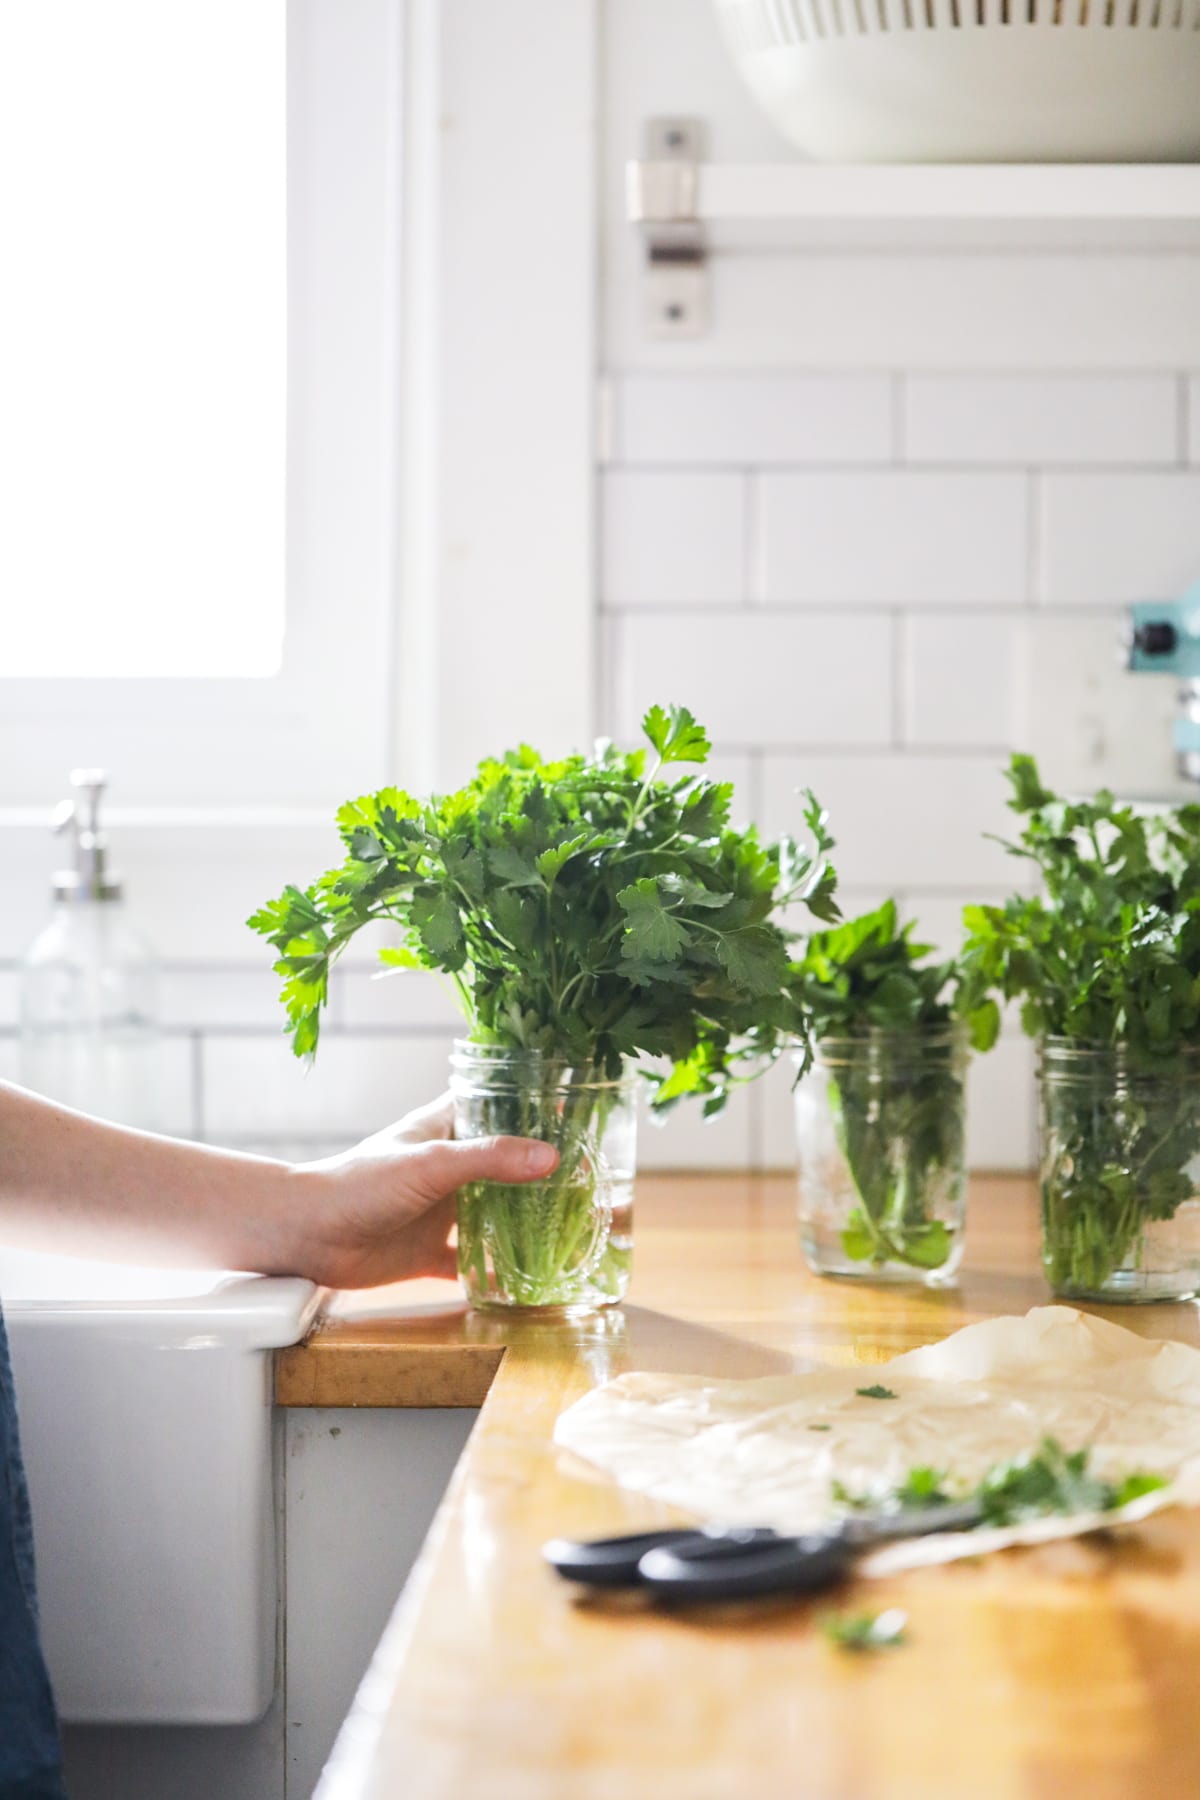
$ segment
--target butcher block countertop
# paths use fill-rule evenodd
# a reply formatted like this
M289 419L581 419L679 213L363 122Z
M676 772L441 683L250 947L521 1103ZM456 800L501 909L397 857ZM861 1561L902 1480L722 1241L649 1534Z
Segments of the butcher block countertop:
M370 1297L371 1317L331 1317L307 1343L277 1357L277 1398L290 1405L483 1406L420 1561L399 1602L318 1793L326 1800L872 1800L1185 1800L1200 1793L1200 1515L1167 1511L1120 1539L1073 1540L856 1585L831 1599L769 1601L673 1614L627 1600L583 1601L541 1564L539 1546L551 1535L598 1536L678 1521L667 1507L596 1480L552 1445L557 1415L589 1388L629 1369L752 1377L818 1363L873 1370L893 1356L989 1315L1021 1312L1048 1299L1037 1265L1036 1195L1030 1180L982 1177L973 1183L961 1284L949 1293L823 1280L806 1273L799 1251L790 1178L686 1175L640 1181L632 1300L586 1323L523 1323L442 1310L388 1319L379 1309L414 1302L407 1289ZM905 1645L859 1658L832 1647L815 1622L833 1607L903 1607L910 1623ZM1197 1308L1189 1306L1108 1309L1105 1315L1147 1335L1200 1343Z

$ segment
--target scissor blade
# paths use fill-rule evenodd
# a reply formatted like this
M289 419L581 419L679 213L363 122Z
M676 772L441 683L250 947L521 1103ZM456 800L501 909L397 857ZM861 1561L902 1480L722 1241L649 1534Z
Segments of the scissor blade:
M847 1515L835 1529L844 1543L857 1549L865 1549L875 1544L973 1529L983 1522L983 1509L976 1500L959 1502L945 1502L929 1506L896 1508Z

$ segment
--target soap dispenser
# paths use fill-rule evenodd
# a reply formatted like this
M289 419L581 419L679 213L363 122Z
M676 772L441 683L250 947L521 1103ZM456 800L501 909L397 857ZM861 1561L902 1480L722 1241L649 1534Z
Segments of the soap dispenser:
M54 815L54 831L69 838L73 863L53 877L54 909L52 919L31 947L21 969L19 1079L27 1087L71 1107L116 1122L152 1130L162 1130L156 964L151 948L129 922L120 881L109 871L100 814L107 777L102 770L75 770L70 776L75 795L62 803Z

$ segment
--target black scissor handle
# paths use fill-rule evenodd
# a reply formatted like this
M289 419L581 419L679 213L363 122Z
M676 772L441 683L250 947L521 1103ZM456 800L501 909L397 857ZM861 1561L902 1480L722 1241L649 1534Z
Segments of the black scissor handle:
M597 1587L641 1586L640 1564L649 1552L662 1548L686 1549L703 1556L708 1545L725 1546L725 1554L738 1553L739 1547L776 1540L777 1534L769 1528L689 1528L668 1529L591 1541L552 1539L543 1546L543 1558L565 1579Z
M657 1548L683 1544L703 1536L696 1528L662 1530L587 1542L560 1538L552 1539L543 1546L543 1558L565 1579L594 1586L609 1587L631 1586L639 1584L639 1565L643 1556Z
M846 1577L857 1554L839 1535L826 1533L802 1537L776 1537L774 1541L744 1542L732 1536L656 1547L645 1554L638 1567L643 1586L659 1596L684 1600L713 1600L743 1598L778 1592L797 1593L819 1591Z

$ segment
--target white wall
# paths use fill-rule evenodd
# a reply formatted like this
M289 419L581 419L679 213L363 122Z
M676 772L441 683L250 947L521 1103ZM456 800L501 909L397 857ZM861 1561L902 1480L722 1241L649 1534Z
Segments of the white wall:
M593 717L578 722L630 735L647 698L685 699L715 731L718 760L768 829L797 824L795 787L812 783L832 810L848 905L896 893L937 943L951 942L963 900L1001 895L1013 869L981 833L1005 826L1000 763L1014 744L1039 750L1054 780L1162 793L1171 787L1171 683L1123 676L1113 650L1117 607L1128 598L1173 592L1200 573L1200 256L1107 250L787 250L718 255L713 266L713 329L701 340L647 340L641 321L641 243L623 215L623 162L638 151L644 118L667 112L704 119L715 159L764 161L790 154L744 95L701 0L602 0L598 602ZM456 1016L434 980L372 982L365 950L340 977L318 1066L306 1075L282 1041L267 953L241 922L265 896L336 861L340 849L325 816L263 817L240 825L115 818L116 855L140 918L165 958L172 1126L215 1139L313 1155L375 1127L440 1086ZM784 1070L709 1127L682 1112L643 1137L643 1166L782 1166L792 1157ZM54 851L42 823L5 828L0 866L0 1075L14 1068L15 962L45 914ZM971 1152L977 1165L1027 1167L1034 1151L1028 1050L1013 1037L976 1069ZM577 306L575 289L550 282L566 242L532 190L521 202L521 244L494 301L512 311L515 267L527 267L527 305L560 355L554 317ZM528 442L510 371L489 386L478 365L473 392L449 384L460 437L478 406L495 447L499 412L510 420L509 480L527 497L546 479L545 426ZM573 605L570 544L552 583L500 532L470 580L503 610L537 585L542 609ZM553 641L528 624L516 637L530 649L520 702L540 709L562 671L537 666L535 646ZM464 719L473 706L450 646L440 665ZM480 345L498 331L482 268L478 290ZM487 166L475 138L437 179ZM479 59L460 32L452 45L469 94ZM473 317L464 302L440 351L450 362ZM526 107L510 129L537 138L547 121ZM586 407L575 399L569 427L577 459ZM448 567L462 534L457 525L435 555ZM469 481L487 486L476 457Z
M621 164L639 152L643 119L658 114L701 118L713 160L774 160L791 154L744 96L707 8L686 0L608 0L604 113L606 430L601 459L601 723L627 737L649 699L686 701L712 729L721 761L745 780L752 810L770 831L801 826L797 788L811 784L831 811L847 908L893 893L939 946L955 943L962 903L1002 896L1016 867L982 833L1006 829L1001 765L1013 746L1038 750L1052 779L1085 786L1107 779L1134 792L1170 792L1172 684L1126 677L1116 665L1116 617L1123 601L1179 592L1200 568L1200 318L1197 256L1099 253L798 251L781 244L712 259L712 329L700 340L646 338L640 318L640 247L622 216ZM1034 1161L1030 1051L1015 1035L974 1071L971 1154L976 1166L1025 1167ZM755 1097L748 1121L753 1159L772 1166L791 1155L786 1082L778 1077Z

